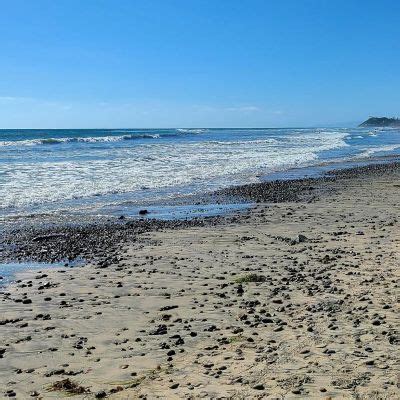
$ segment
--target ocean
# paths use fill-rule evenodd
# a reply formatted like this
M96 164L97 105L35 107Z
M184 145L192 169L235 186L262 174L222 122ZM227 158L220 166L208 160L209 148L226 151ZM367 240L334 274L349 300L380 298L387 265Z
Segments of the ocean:
M400 152L400 129L345 128L207 129L194 129L100 129L86 130L74 129L52 130L0 130L0 219L38 214L81 213L102 214L113 213L121 207L138 207L142 205L167 203L180 197L210 191L232 185L259 181L270 175L298 168L352 160L360 160L370 157Z

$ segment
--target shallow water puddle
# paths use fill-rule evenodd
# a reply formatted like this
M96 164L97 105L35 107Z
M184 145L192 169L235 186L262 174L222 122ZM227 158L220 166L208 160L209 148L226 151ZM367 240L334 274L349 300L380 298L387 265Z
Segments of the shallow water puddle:
M151 206L147 207L120 207L113 210L113 215L122 215L130 217L145 218L165 220L184 219L201 218L199 217L223 216L235 212L244 211L254 205L251 203L233 203L229 204L212 204L190 205ZM140 215L139 211L144 209L148 212L144 215Z
M66 266L64 262L54 263L49 263L27 262L14 262L10 263L0 263L0 288L1 288L12 282L16 280L16 275L19 273L28 271L33 270L39 270L37 271L45 270L49 268L58 268ZM76 264L72 263L68 263L68 267L76 266Z

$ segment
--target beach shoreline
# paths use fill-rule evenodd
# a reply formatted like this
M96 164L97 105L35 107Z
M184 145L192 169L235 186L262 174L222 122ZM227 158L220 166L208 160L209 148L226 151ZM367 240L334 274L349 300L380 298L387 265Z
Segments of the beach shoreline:
M57 398L74 390L77 398L208 398L220 397L241 398L395 398L399 391L398 371L399 361L398 305L396 298L399 282L399 214L400 162L391 162L343 170L318 178L257 183L225 189L215 194L227 197L240 197L255 204L253 208L238 214L182 221L122 220L117 222L84 226L57 226L10 232L2 253L2 260L21 259L51 262L81 257L87 260L87 265L75 268L57 268L24 273L1 294L2 334L0 348L2 363L0 378L6 396L15 393L18 398Z
M105 223L122 215L128 218L136 217L141 207L150 210L146 218L167 219L183 219L187 217L214 215L226 212L210 205L213 199L204 195L229 186L270 180L321 176L326 170L387 161L391 158L399 160L400 149L397 130L348 127L336 128L200 129L106 130L2 130L0 144L2 150L0 173L1 177L0 231L23 225L27 227L38 225ZM208 204L207 210L196 207L196 203ZM23 160L17 154L24 154Z
M137 207L136 213L128 212L115 215L97 216L88 218L73 214L60 217L56 214L40 215L11 219L7 225L3 225L0 234L0 263L15 262L64 263L73 265L77 261L95 262L109 257L123 243L130 243L143 233L165 229L178 229L187 227L215 225L236 221L238 217L248 214L255 205L260 202L268 204L311 201L332 188L338 178L352 179L364 174L373 175L398 167L400 160L397 153L389 156L373 158L354 165L355 161L351 162L300 168L265 177L261 182L256 183L236 185L199 195L186 197L176 202L177 207L191 207L201 209L205 206L210 206L210 215L193 214L194 216L183 214L184 218L177 218L172 214L168 218L160 219L153 213L151 207ZM158 209L171 207L171 203L159 203ZM146 210L146 215L140 215L138 210ZM273 179L274 175L280 178Z

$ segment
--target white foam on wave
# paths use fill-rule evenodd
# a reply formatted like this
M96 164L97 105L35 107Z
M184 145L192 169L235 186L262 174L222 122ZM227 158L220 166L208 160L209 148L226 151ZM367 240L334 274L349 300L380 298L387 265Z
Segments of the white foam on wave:
M203 133L208 131L208 129L203 128L199 128L195 129L195 128L190 129L186 128L179 128L175 130L181 133L198 134Z
M144 187L153 190L196 184L207 187L208 182L214 182L213 188L244 182L255 176L254 171L267 172L308 165L318 158L318 152L347 146L344 140L347 134L340 132L321 133L316 132L283 136L277 140L269 138L256 140L232 141L164 142L141 143L137 146L108 148L95 148L90 151L93 158L89 162L86 158L64 157L69 151L63 151L64 158L60 160L39 162L26 159L16 163L0 165L0 208L25 206L69 200L116 193L123 193L139 191Z
M215 140L209 141L210 144L225 145L225 146L236 145L241 145L245 144L246 145L265 144L269 143L270 144L278 143L278 140L273 138L267 138L269 139L249 140L244 141L239 140L235 141L219 141Z
M165 135L162 134L139 132L127 129L128 130L112 130L115 132L126 133L122 135L96 136L92 137L79 137L49 138L39 138L26 140L6 141L0 141L0 146L24 146L47 145L69 143L89 143L116 142L125 140L146 139L157 139ZM200 134L208 131L208 129L189 129L182 128L176 129L177 135L190 134ZM174 130L165 134L166 137L174 136Z
M160 134L125 134L127 135L112 136L82 137L49 138L41 138L28 140L10 141L0 141L0 146L26 146L43 145L47 145L69 143L93 143L112 142L116 142L125 140L144 139L156 139L160 138Z
M363 150L363 152L357 155L357 158L366 158L371 156L374 154L382 152L388 152L396 150L400 148L400 144L395 144L391 145L387 145L375 147L367 148Z

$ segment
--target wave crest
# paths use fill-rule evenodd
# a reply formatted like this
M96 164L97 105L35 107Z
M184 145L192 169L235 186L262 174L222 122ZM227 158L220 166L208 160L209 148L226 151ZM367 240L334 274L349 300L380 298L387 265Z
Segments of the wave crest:
M199 134L204 133L208 131L208 129L202 128L195 128L191 129L185 128L178 128L180 129L176 129L176 131L181 133L188 134Z
M47 145L52 145L70 143L100 143L115 142L127 140L152 139L158 139L164 137L168 137L168 138L185 135L195 134L199 134L209 131L206 129L190 129L180 128L169 132L155 133L141 133L135 132L131 133L130 130L120 130L117 132L126 133L122 135L96 136L90 137L64 137L58 138L54 137L48 138L39 138L23 140L7 141L0 141L0 146L24 146Z
M33 139L29 140L9 141L0 141L0 146L23 146L46 145L51 145L67 143L93 143L112 142L116 142L125 140L148 139L156 139L161 138L159 134L130 134L126 135L114 136L92 137L76 137L54 138Z

